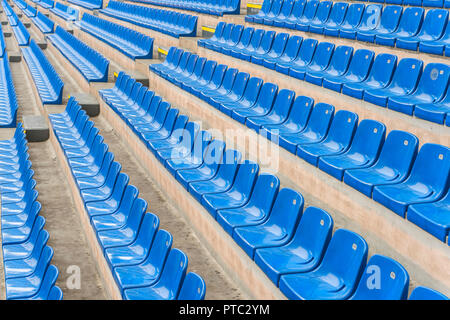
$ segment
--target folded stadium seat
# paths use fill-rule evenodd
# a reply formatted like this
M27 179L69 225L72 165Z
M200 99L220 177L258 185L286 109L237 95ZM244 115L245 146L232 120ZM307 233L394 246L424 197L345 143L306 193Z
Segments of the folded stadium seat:
M447 161L450 154L450 149L441 145L426 143L421 148L411 170L409 177L403 182L398 184L383 186L375 186L373 192L373 199L390 209L402 217L405 217L408 205L437 201L442 197L448 186L448 180L450 169L450 161Z
M40 12L38 12L36 16L32 18L31 18L33 22L38 28L42 33L46 34L53 33L54 31L54 22Z
M240 39L244 28L242 25L235 25L231 33L230 38L225 41L220 47L213 46L215 51L217 51L223 53L224 53L225 48L227 51L236 46Z
M265 33L265 30L261 29L256 29L253 33L252 37L250 41L249 45L241 49L238 49L237 46L233 49L231 51L231 56L235 57L236 58L249 61L251 54L255 52L259 47Z
M253 77L248 80L241 97L237 100L233 100L227 96L222 99L219 104L218 109L224 113L231 117L233 109L240 109L249 108L253 106L256 102L262 86L263 84L263 80L259 78ZM233 99L238 98L239 94L236 94Z
M154 65L150 64L150 70L151 70L159 75L172 69L175 69L178 65L182 55L185 52L181 49L176 48L173 53L171 57L170 54L170 50L166 59L163 63Z
M265 82L262 86L260 93L257 100L255 104L250 107L238 108L232 110L232 118L241 123L245 124L247 117L260 115L261 116L268 114L272 108L278 91L278 86L274 84Z
M281 89L278 93L272 108L268 113L264 115L254 116L250 116L246 118L245 125L259 133L260 128L265 125L278 125L284 122L287 118L290 112L293 103L295 98L295 92L287 89Z
M247 203L253 190L255 182L258 176L259 170L259 165L246 159L244 162L240 164L236 174L236 176L232 185L227 191L219 193L204 194L201 200L202 204L212 216L216 219L217 211L221 209L230 209L240 207Z
M321 261L332 234L333 224L332 218L326 211L312 206L305 209L291 241L284 245L279 247L260 248L256 250L254 259L256 264L260 267L274 284L278 286L281 275L308 272L316 268Z
M275 70L277 63L284 64L284 65L288 64L293 61L294 61L298 54L301 45L303 40L302 36L297 36L293 35L295 36L290 36L283 51L281 55L279 56L268 57L264 58L263 65L268 68Z
M422 52L440 55L450 56L450 23L447 23L446 27L443 33L442 37L436 40L422 41L420 41L419 46L419 51Z
M55 4L54 1L50 0L40 0L38 3L38 5L45 9L49 9L54 7Z
M354 53L349 65L348 69L346 73L342 75L338 75L334 76L326 74L323 79L322 82L323 87L333 90L337 92L341 92L343 84L363 82L367 77L370 70L372 66L374 58L374 52L370 50L364 49L358 49Z
M200 276L193 272L189 272L184 279L178 295L177 300L204 300L205 295L206 291L206 285L204 281Z
M145 140L149 149L155 154L159 149L170 148L178 144L182 137L182 133L188 121L188 116L179 115L176 120L172 131L169 136L163 139L148 137L147 134L143 135L143 140Z
M46 271L40 287L38 292L33 296L28 298L28 300L63 300L63 294L61 289L55 285L59 274L57 267L53 265L49 265Z
M441 100L444 96L449 83L450 73L450 68L448 65L437 63L429 63L425 68L418 83L417 88L414 92L407 96L389 97L387 105L389 109L408 114L413 115L415 105L426 103L433 103Z
M334 44L327 42L320 42L317 46L312 59L311 62L303 67L299 66L292 67L289 71L289 75L298 79L303 80L307 71L317 72L325 70L328 66L332 55L334 50Z
M159 75L169 81L171 75L174 74L184 71L191 55L191 53L187 51L184 51L181 56L178 64L172 68L160 69L159 71Z
M449 300L446 296L439 292L435 290L425 287L421 286L417 286L411 293L409 297L409 300Z
M221 85L216 88L209 89L201 91L199 97L206 102L210 103L214 97L224 96L231 93L232 88L238 74L238 69L233 68L229 68L225 73ZM247 73L241 73L240 75L248 80L249 76Z
M406 38L415 36L419 31L420 27L421 28L424 17L424 9L419 7L405 7L398 23L398 28L394 32L381 34L381 33L376 34L375 39L375 43L389 46L394 47L397 39L400 38Z
M419 77L421 76L423 63L421 60L410 58L404 58L399 61L391 82L387 87L378 89L368 89L364 91L363 99L367 101L383 107L387 107L388 98L393 97L399 97L406 96L414 92L419 81Z
M447 87L446 95L442 99L438 101L433 103L417 104L414 107L414 115L415 117L441 124L445 124L445 120L450 121L448 112L450 111L450 91Z
M228 209L221 209L217 211L216 218L217 221L232 237L234 228L238 227L259 225L264 222L268 216L279 190L280 181L277 176L261 173L257 178L248 202L244 205L240 207Z
M251 61L259 65L264 65L266 59L271 59L276 61L279 57L283 55L284 52L289 38L289 34L285 33L278 33L273 41L272 47L271 48L266 54L260 55L252 56ZM273 65L275 65L274 62Z
M105 258L112 269L119 266L138 264L145 260L150 250L155 235L158 231L160 221L156 218L151 219L145 218L143 220L136 239L130 246L116 247L109 248L105 252ZM115 215L113 214L106 214L93 217L92 222L97 222L93 225L96 232L111 229L118 229L125 223L126 217L118 224L116 220L108 220L108 217Z
M327 21L320 21L317 23L311 23L309 31L315 33L319 34L323 34L325 29L328 28L332 29L333 28L338 28L339 25L343 23L348 7L348 3L342 2L334 2L328 17Z
M23 11L23 12L27 17L32 18L36 16L38 12L35 7L29 6L27 6Z
M262 65L262 61L272 47L275 38L276 32L274 31L266 31L263 36L260 43L259 47L257 47L255 51L250 53L246 51L247 52L240 54L244 61L245 60L250 62L257 63L257 61L260 61ZM259 60L256 59L259 58Z
M243 93L246 88L250 75L245 72L239 72L236 76L235 80L231 89L228 94L222 95L218 95L211 97L208 101L211 105L217 109L220 109L221 102L233 101L237 101L242 98Z
M266 221L261 224L252 226L238 227L234 228L233 238L240 247L248 254L250 258L254 259L255 252L257 248L278 247L290 242L302 214L304 202L303 196L292 189L284 188L279 192L272 208Z
M113 264L113 275L119 288L123 292L125 290L141 286L149 286L153 284L158 280L172 246L173 238L171 234L165 230L159 229L150 245L147 249L149 253L138 263ZM107 249L107 252L112 252L112 250L126 250L122 248L130 248L131 246L127 247L119 247ZM143 234L146 232L140 232Z
M408 273L402 265L396 261L388 257L376 254L375 253L369 260L354 294L350 299L353 300L406 300L408 295L409 277ZM373 282L371 279L374 274L374 270L377 272L378 280Z
M339 35L342 38L352 39L356 39L358 32L362 32L372 30L378 26L383 6L379 4L368 4L365 8L364 12L358 25L352 26L352 28L348 28L348 25L341 25Z
M62 93L64 84L42 51L37 45L34 40L30 40L30 45L25 47L21 47L22 53L32 76L40 97L43 104L61 104L62 98Z
M9 127L16 127L18 105L16 93L9 64L8 56L5 52L0 62L0 98L0 127L6 128Z
M197 43L198 43L199 46L204 47L205 47L205 42L214 42L218 40L221 36L225 27L226 23L222 21L221 21L216 25L214 33L212 37L207 39L199 39Z
M305 6L302 16L298 18L296 22L295 29L298 30L306 32L309 31L309 26L314 18L318 9L320 2L319 0L308 0Z
M172 72L166 75L166 79L172 83L176 83L176 80L181 79L187 76L188 78L194 71L195 67L198 57L198 55L194 54L189 54L186 63L183 68L182 64L176 69Z
M374 43L375 41L375 37L378 35L390 34L397 30L400 20L402 13L403 7L394 5L384 6L379 23L375 28L367 30L358 30L356 40Z
M301 131L293 133L280 133L278 142L280 146L295 154L298 146L299 145L317 143L324 139L328 131L334 112L334 107L331 105L323 103L317 103L312 111L306 126Z
M450 228L450 191L447 191L447 194L440 200L435 202L419 204L415 204L408 207L407 214L406 213L407 219L445 243L448 237Z
M208 180L195 181L189 182L189 191L200 203L204 194L217 193L224 192L230 189L232 185L241 160L241 153L235 150L230 149L225 151L223 160L220 164L215 176Z
M315 270L303 273L298 273L282 275L279 282L279 287L286 297L290 299L319 300L342 300L347 299L352 295L365 267L368 251L368 247L366 241L359 235L353 232L343 229L338 229L334 234L328 246L321 263Z
M194 81L193 79L186 81L182 83L182 88L187 91L193 94L193 88L199 87L197 88L199 88L208 84L209 84L214 74L217 64L217 62L212 60L207 60L204 67L200 78L199 79ZM227 67L223 65L218 69L226 68Z
M418 148L418 139L413 135L405 131L392 130L387 137L385 142L381 150L378 160L371 166L367 168L346 170L344 174L344 182L371 198L374 187L378 185L390 185L399 183L406 179L410 172L413 163L416 157Z
M200 98L202 92L214 90L220 87L223 81L225 74L227 70L227 65L221 64L212 69L207 72L203 72L202 77L202 81L198 81L197 83L190 85L189 92ZM232 75L236 69L233 69Z
M274 22L274 26L287 28L291 29L295 29L296 24L298 20L303 14L307 1L308 0L296 0L293 6L293 8L290 15L283 21L279 21L275 20Z
M187 256L181 251L175 248L171 249L160 275L158 281L149 286L137 288L132 288L124 290L123 297L128 300L174 300L176 299L187 270L188 260Z
M273 0L270 9L264 17L262 23L268 25L273 25L273 21L275 17L277 17L280 13L281 10L284 3L284 0Z
M54 7L50 9L50 11L63 19L67 21L74 21L78 20L79 12L79 10L68 6L59 2L55 2L55 6Z
M361 82L351 83L347 83L343 84L342 89L342 93L359 99L363 99L363 95L365 90L374 89L378 89L386 87L390 82L392 78L395 68L397 64L397 56L390 54L381 53L375 57L373 64L371 68L368 76L365 80Z
M444 29L448 21L449 17L448 10L442 9L432 9L427 12L422 25L417 35L413 36L402 37L398 37L396 41L396 47L410 50L417 51L420 42L425 41L431 41L438 40L443 35Z
M385 138L385 133L386 129L383 123L373 120L364 119L360 123L357 128L352 142L349 149L345 152L341 154L320 157L318 163L318 167L322 170L333 176L338 180L342 180L344 175L344 171L351 169L370 167L377 160Z
M436 7L440 8L444 7L444 0L422 0L422 5L425 7Z
M208 49L220 52L220 48L226 41L230 39L233 28L234 30L235 25L231 23L229 23L225 25L225 26L222 33L218 38L213 41L204 42L204 47Z
M292 69L300 70L305 69L308 64L310 64L316 50L318 42L317 40L308 38L310 39L304 39L298 52L297 56L294 60L290 61L281 61L277 62L275 69L279 72L285 74L289 74Z
M294 4L297 2L294 0L284 0L280 12L278 15L270 19L270 25L277 26L283 26L284 22L285 21L286 21L292 12L294 7ZM269 22L269 19L265 19L265 21Z
M206 58L199 58L194 55L195 63L194 69L191 73L187 72L185 72L181 75L172 79L171 79L174 84L182 88L183 87L183 83L187 83L199 80L201 77L205 64L207 60Z
M307 69L304 80L322 87L323 78L328 77L339 77L345 74L347 70L351 60L353 53L353 47L345 46L339 46L335 48L328 67L324 70L319 70L315 71L310 69Z
M340 154L346 151L350 145L357 126L358 118L357 114L344 110L339 110L335 114L331 123L329 131L325 139L318 143L299 145L297 148L297 155L313 165L317 167L319 157L329 155L335 155Z
M365 5L360 3L354 3L349 5L344 19L342 23L335 25L324 25L324 35L338 37L340 33L340 30L354 30L360 23L364 11Z
M241 50L247 47L250 43L253 34L255 30L253 27L246 27L242 32L241 36L240 34L240 39L236 42L231 41L230 45L225 45L221 48L221 52L226 55L231 55L232 50Z
M262 24L264 19L270 11L273 1L271 0L264 0L261 8L256 15L246 15L245 18L245 22L252 22Z
M333 5L333 1L321 1L318 6L315 17L314 17L309 25L309 32L317 33L322 34L324 25L329 18Z
M219 9L218 12L211 11L207 11L211 14L221 16L225 14L239 14L240 12L240 0L229 0L225 2L224 8Z

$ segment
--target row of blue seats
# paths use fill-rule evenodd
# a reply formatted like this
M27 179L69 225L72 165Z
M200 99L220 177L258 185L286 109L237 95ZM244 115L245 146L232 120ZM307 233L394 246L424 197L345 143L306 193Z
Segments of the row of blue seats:
M23 9L21 9L22 11L27 17L32 18L36 16L38 11L37 10L35 7L26 4L26 7Z
M101 13L114 18L129 22L133 24L167 34L174 37L195 37L197 30L197 23L198 17L173 11L152 8L129 4L116 1L110 1L107 7L100 10Z
M6 52L6 45L3 32L1 25L0 26L0 33L1 31L0 40L0 58L4 56Z
M26 28L23 24L19 19L17 15L12 9L6 1L2 1L2 5L5 10L10 26L11 26L19 46L28 46L29 44L30 39L30 35Z
M43 229L46 220L40 215L41 205L37 200L38 193L35 189L36 182L33 178L34 172L31 168L31 163L29 159L27 140L21 124L19 123L12 139L0 141L0 176L1 210L1 230L4 274L6 293L6 299L25 300L33 300L62 299L62 291L55 285L58 275L58 270L55 266L50 264L53 256L53 249L46 244L50 236L47 231Z
M258 78L250 78L249 74L227 66L172 47L164 63L151 65L150 69L157 74L208 103L243 124L259 133L310 163L368 196L445 242L450 229L450 212L448 204L450 200L450 148L436 144L424 144L418 154L418 139L410 133L396 130L391 131L387 138L385 125L377 121L365 119L358 124L358 115L352 112L341 110L335 113L332 105L321 103L314 106L314 101L311 97L300 96L295 99L295 92L287 89L279 90L277 85L272 83L264 83Z
M212 38L198 40L199 45L217 52L260 65L308 82L387 108L423 119L441 124L446 123L446 116L450 111L450 93L449 86L450 68L447 64L437 63L429 63L424 69L422 60L411 58L403 58L397 63L397 56L383 53L376 55L373 51L366 49L358 49L353 54L353 47L344 45L336 46L330 42L320 42L311 38L304 39L300 36L290 36L286 33L277 33L249 27L245 28L241 25L225 24L220 21Z
M159 219L155 214L147 213L147 202L138 196L139 192L135 186L129 184L129 177L121 171L121 165L114 160L114 155L108 151L108 145L104 143L99 131L74 99L70 98L65 111L62 113L49 115L53 130L65 155L91 223L112 273L122 294L123 298L132 300L143 299L157 300L190 299L203 300L205 293L205 284L202 278L194 273L186 274L189 259L182 251L171 247L173 239L170 233L159 228Z
M33 39L31 38L29 46L22 46L21 48L22 54L30 72L40 97L42 104L62 104L62 96L64 84L60 77L42 51Z
M383 7L378 4L371 4L365 5L361 3L349 4L345 2L322 1L316 0L265 0L262 9L255 15L246 16L245 20L248 22L259 23L331 36L357 40L411 50L440 55L450 56L450 26L448 9L430 9L425 16L425 10L420 7L409 7L404 10L402 6L394 5Z
M60 17L66 21L74 21L78 20L79 14L79 10L68 6L63 4L59 2L55 2L55 6L49 10L51 12Z
M301 194L290 188L280 189L280 180L274 175L259 172L259 164L242 159L242 154L236 150L227 149L223 141L213 139L209 131L202 131L198 123L192 122L155 93L122 72L118 76L115 88L100 90L101 97L127 124L155 156L167 169L211 215L281 290L290 299L403 299L407 297L409 277L405 269L395 261L385 256L373 255L366 268L368 245L362 237L348 230L338 229L332 237L333 219L327 212L316 207L309 207L303 211L304 200ZM366 285L371 264L381 268L383 286L378 290L370 290ZM328 281L330 277L337 280Z
M198 12L211 15L222 16L226 14L240 14L240 0L131 0L131 1L155 5L166 7L178 8L179 9Z
M7 53L3 53L5 54L0 58L0 121L0 127L4 128L7 127L16 127L17 114L18 106L15 88L12 77Z
M82 7L89 10L94 10L101 9L103 6L103 0L67 0L68 2Z
M136 31L106 20L97 17L89 14L85 13L80 21L75 22L80 28L80 29L107 43L134 60L137 59L152 59L153 55L153 38Z
M27 7L27 3L23 0L13 0L14 3L22 10L23 10Z
M106 82L108 78L109 61L99 53L59 26L57 26L55 32L47 37L52 43L61 53L83 76L88 82Z
M31 19L38 29L44 34L50 34L54 32L55 25L53 21L45 15L39 11L38 11L35 17L32 17Z
M414 6L435 7L441 7L450 8L450 1L448 0L367 0L370 2L383 3L390 4L394 4Z
M41 0L35 3L39 4L38 5L45 9L50 9L54 7L55 6L55 2L52 0Z

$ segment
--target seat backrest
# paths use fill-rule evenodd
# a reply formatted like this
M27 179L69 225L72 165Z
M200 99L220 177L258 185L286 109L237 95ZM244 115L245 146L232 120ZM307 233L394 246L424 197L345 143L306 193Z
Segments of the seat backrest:
M265 31L266 30L260 29L256 29L253 33L250 43L248 47L247 51L255 51L260 45L264 35Z
M385 138L386 127L383 123L373 120L369 119L365 119L360 122L349 150L348 151L349 154L359 154L365 157L366 163L367 164L374 161L378 158L379 153L384 142Z
M61 289L59 287L55 286L53 287L52 287L48 296L47 300L62 300L63 298L63 293Z
M230 192L237 192L244 195L249 196L253 188L257 177L259 172L259 165L254 162L249 160L245 160L244 162L240 164L238 169L234 183Z
M231 149L225 150L225 152L218 170L217 178L221 178L228 182L232 183L236 174L238 168L242 158L242 154L239 151Z
M303 15L304 10L307 2L307 0L296 0L293 6L293 8L290 15L288 19L291 20L296 20Z
M382 53L377 55L374 61L367 79L366 82L371 83L375 83L379 84L383 87L387 85L391 81L397 62L397 56L390 54Z
M409 298L409 300L448 300L448 298L443 294L435 290L425 287L421 286L417 286L412 292Z
M284 1L282 0L273 0L272 3L269 14L269 16L277 16L280 12Z
M265 173L261 173L257 178L248 205L249 208L255 207L262 212L263 216L267 216L271 209L279 190L280 182L279 178L277 176Z
M304 96L297 96L293 104L287 120L283 125L287 128L292 129L295 133L295 131L299 131L304 128L307 124L314 104L314 100L312 98Z
M321 70L325 69L328 65L329 63L334 50L334 46L336 46L332 43L323 41L318 44L311 62L308 66L309 69L316 70Z
M417 86L420 77L422 73L423 61L418 59L410 58L402 58L399 62L395 72L391 83L388 87L397 87L402 88L405 92L407 94L411 93Z
M250 77L250 76L248 73L244 72L239 72L236 76L233 85L232 89L232 93L236 95L237 97L241 97L243 95L245 88L246 90L247 83Z
M265 32L260 44L260 45L257 51L262 53L267 52L271 49L273 42L275 38L276 32L271 30L272 31L267 31Z
M338 229L335 232L328 246L321 264L317 270L321 274L331 274L341 278L346 286L353 288L359 279L365 267L368 253L368 246L365 240L359 235L351 231L344 229Z
M202 277L193 272L189 272L184 279L183 283L178 296L176 300L204 300L205 295L206 291L206 286L205 282Z
M272 111L269 113L278 115L282 120L286 119L288 115L295 97L295 92L291 90L285 89L281 89L278 93L273 106Z
M155 237L149 249L149 252L145 260L144 265L151 264L155 270L155 274L161 274L161 270L163 270L167 257L171 249L173 241L173 236L167 231L162 229L158 229L156 233Z
M436 39L440 38L448 21L449 13L447 9L432 9L427 12L425 17L421 28L419 32L418 36L422 35L426 35L431 37L432 39Z
M228 68L224 76L224 78L222 84L223 89L227 90L227 92L231 90L236 79L237 73L238 75L239 70L235 68Z
M397 32L401 31L411 35L415 35L419 30L422 25L424 19L424 15L425 11L424 8L418 7L406 7L403 11L400 20Z
M430 95L433 101L439 101L444 95L447 89L449 81L450 73L450 68L447 64L435 63L430 63L426 65L420 78L419 83L417 89L413 94L420 95Z
M305 131L309 131L314 132L323 137L327 132L334 114L334 106L324 103L318 103L312 110Z
M211 82L212 85L214 85L214 87L218 87L221 85L227 70L227 65L222 64L215 67Z
M225 148L225 142L215 139L209 144L207 149L203 157L203 163L208 166L210 166L217 167L219 163L221 163Z
M339 25L343 22L347 12L348 8L348 3L344 2L334 2L333 6L332 7L327 21L327 25Z
M392 32L395 31L399 24L400 19L402 15L403 7L399 5L390 5L384 7L381 17L380 22L379 28Z
M347 13L341 26L346 28L349 29L353 28L359 25L365 8L364 4L358 3L354 3L348 6Z
M294 4L295 1L293 0L284 0L283 3L282 7L280 11L279 18L285 18L289 16L291 14Z
M362 275L355 293L352 297L353 300L403 300L407 298L409 279L408 273L402 265L396 261L388 257L376 254L371 257Z
M278 91L278 86L275 84L267 82L265 82L262 86L261 90L256 103L255 106L259 106L265 109L269 110L271 109Z
M282 188L279 192L276 198L270 214L268 219L265 224L270 225L274 225L285 230L290 236L291 238L300 218L303 210L304 202L303 196L295 190L288 188Z
M201 76L201 80L207 83L212 79L217 63L216 61L211 60L207 60L203 69Z
M223 32L219 40L220 42L224 42L230 39L232 31L235 26L233 23L228 23L224 28Z
M248 80L243 97L242 101L241 99L241 104L245 101L248 105L246 106L252 106L256 101L261 90L263 84L263 80L261 78L253 77Z
M185 253L178 249L175 248L171 249L166 262L162 271L160 279L155 286L166 289L161 291L167 293L167 299L171 300L175 299L178 295L182 282L185 277L186 272L188 263L188 259Z
M336 47L331 58L331 59L327 72L329 72L335 75L340 75L344 74L347 70L349 66L353 53L353 47L341 45L341 46Z
M335 114L331 123L328 134L324 142L332 141L337 143L344 147L349 146L351 141L353 137L357 126L358 120L358 115L352 112L345 110L338 110Z
M316 0L308 0L305 6L305 7L301 20L311 20L315 17L320 1Z
M158 231L160 224L160 220L156 215L152 214L145 214L143 218L142 222L139 228L137 236L134 244L138 244L146 249L151 248L155 236Z
M307 38L309 39L304 39L302 43L296 59L296 60L300 60L305 62L307 65L311 61L314 55L318 42L316 39Z
M284 51L288 40L289 38L289 34L287 33L278 33L275 37L274 41L269 54L277 57L283 54Z
M368 4L365 8L361 21L358 27L358 29L369 30L373 29L377 27L380 21L381 14L383 6L380 4Z
M261 8L259 12L257 13L259 14L263 13L266 14L269 12L270 12L271 7L273 3L273 1L271 0L264 0Z
M246 27L243 31L238 45L242 47L243 48L247 47L250 43L252 37L255 30L253 27Z
M223 32L224 28L226 24L225 22L221 21L216 25L215 30L213 36L212 35L211 39L216 40L220 38Z
M314 16L313 22L318 23L323 23L328 20L333 4L333 1L321 1L318 6L315 17Z
M241 37L244 26L242 25L235 25L232 31L230 38L229 44L237 44L239 41Z
M283 56L290 60L296 59L294 58L297 57L297 56L303 40L302 36L298 36L294 35L294 36L289 37L288 41L287 41Z
M410 184L414 184L418 183L432 189L436 195L439 194L443 194L448 186L449 182L450 162L450 148L439 144L425 143L421 148L413 165L410 176L406 181Z
M374 52L370 50L364 49L359 49L355 51L355 52L350 63L346 77L347 77L354 81L361 81L366 78L370 69L372 65L374 56Z

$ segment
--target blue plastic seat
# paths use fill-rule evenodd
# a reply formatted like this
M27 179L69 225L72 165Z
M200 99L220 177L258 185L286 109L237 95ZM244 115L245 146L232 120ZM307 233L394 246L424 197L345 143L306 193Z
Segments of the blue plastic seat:
M323 210L316 207L308 207L304 212L291 241L280 247L261 248L256 250L255 257L255 262L278 287L280 276L287 274L292 274L311 271L317 267L321 261L326 248L331 238L333 226L333 221L330 215Z
M259 47L266 31L262 29L258 29L254 31L250 41L249 45L241 49L236 46L236 47L231 50L231 56L232 56L239 59L244 60L250 61L251 54L255 53L256 51Z
M444 96L448 86L450 75L450 68L447 64L433 63L429 63L424 69L416 89L414 92L407 96L403 96L389 97L387 106L390 109L407 114L412 115L416 104L433 103L441 100Z
M206 292L206 285L204 280L200 276L193 272L189 272L184 279L183 283L180 290L177 300L204 300Z
M299 145L316 143L322 141L325 137L327 133L334 114L334 106L323 103L318 103L312 110L307 125L301 131L292 133L281 133L278 140L279 145L292 153L296 154L297 146Z
M240 51L246 48L250 43L252 37L255 30L253 27L245 27L247 28L243 29L240 37L238 42L236 43L231 43L234 45L224 46L220 49L222 53L228 55L232 55L232 50L236 50Z
M372 89L378 89L386 87L390 82L397 64L397 56L389 54L383 53L376 56L367 78L364 82L349 83L345 83L342 88L342 93L359 99L363 99L363 95L365 90Z
M297 57L303 38L299 36L291 36L287 41L286 45L283 53L278 56L264 58L263 65L268 68L275 70L277 63L283 64L284 65L289 63L293 61Z
M309 31L309 26L312 21L316 15L319 5L321 2L317 0L308 0L305 6L305 8L302 15L296 22L295 29L306 32Z
M370 50L364 49L358 49L354 53L349 65L348 69L346 73L342 75L336 75L336 76L327 74L323 79L322 83L323 87L334 90L334 91L341 92L343 84L350 83L355 83L364 81L367 77L373 63L374 56L374 52Z
M283 21L274 21L274 26L281 27L289 28L290 29L295 29L296 24L298 20L303 14L307 1L308 0L296 0L294 4L290 15Z
M430 121L440 124L445 124L445 120L450 121L448 113L450 112L450 91L447 87L446 95L439 101L431 103L416 104L414 107L414 116L418 118L424 119Z
M427 12L422 25L417 35L410 37L401 37L397 38L396 42L396 46L400 48L417 51L420 42L425 41L438 40L442 36L445 27L448 21L449 14L448 10L442 9L432 9Z
M217 222L232 236L234 231L234 228L239 227L257 225L263 223L268 216L278 192L280 183L279 179L273 175L261 173L257 178L252 193L248 202L244 206L228 209L221 209L217 211L216 218Z
M188 262L187 256L181 251L177 249L172 249L169 254L159 279L157 282L150 286L128 289L124 291L124 298L128 300L175 300L178 295L183 280L184 280L187 268Z
M363 98L364 100L383 107L386 107L390 97L399 96L405 96L411 94L415 89L422 73L423 62L421 60L410 58L404 58L399 61L391 82L387 87L378 89L368 89L364 91Z
M315 71L320 71L325 70L329 63L334 50L334 44L327 42L320 42L317 46L311 61L307 64L300 64L295 61L293 66L289 70L289 75L298 79L303 80L305 76L305 74L308 70Z
M323 32L323 27L329 18L333 6L333 1L321 1L318 6L315 17L314 18L309 25L309 30L307 31L320 34L324 33Z
M386 128L385 125L377 121L365 119L360 122L357 128L350 148L344 153L337 155L324 156L319 158L318 167L322 170L333 176L337 179L342 180L344 175L345 170L368 167L372 165L377 159L384 141Z
M375 185L389 185L399 183L406 179L410 172L413 163L417 154L419 140L412 134L403 131L393 130L388 135L379 156L378 160L370 167L362 169L354 169L345 171L344 176L344 182L363 193L368 197L372 197L372 192Z
M262 65L262 61L267 54L271 49L276 35L276 31L266 31L263 36L259 45L254 52L240 54L242 59L253 63L257 63L259 57ZM287 40L287 36L286 34L286 38Z
M444 31L442 36L438 39L420 41L419 46L419 51L422 52L440 55L444 55L448 57L450 56L450 25L447 21L447 24Z
M356 39L357 33L361 31L366 31L374 29L378 24L380 19L383 6L379 4L367 4L365 8L358 25L342 24L339 31L339 36L342 38L352 39Z
M330 12L327 20L323 23L318 25L310 25L310 32L321 34L323 34L326 29L331 30L338 30L339 26L342 24L347 13L348 7L348 3L342 2L334 2Z
M217 211L223 209L229 209L243 206L248 202L256 180L259 172L259 166L251 161L247 160L240 164L232 186L226 192L204 194L201 200L202 204L215 219L216 217Z
M264 19L265 23L265 24L277 26L281 26L283 25L285 20L289 17L293 10L295 2L297 2L294 0L284 0L281 8L279 14L274 17L270 19ZM267 20L268 23L266 23Z
M450 156L450 148L441 145L426 143L421 148L411 170L409 177L403 182L398 184L383 186L376 186L373 191L373 199L390 209L404 218L409 205L423 203L432 202L440 199L445 194L448 183L450 168L450 161L447 161Z
M343 19L342 23L334 25L332 24L324 26L324 35L338 37L341 29L344 30L352 30L358 26L360 22L365 8L364 4L359 3L355 3L349 5L344 19Z
M276 247L286 244L292 237L302 214L304 200L302 195L291 189L285 188L280 190L267 220L261 224L252 226L238 227L234 228L233 238L240 247L253 259L257 248Z
M219 110L231 117L233 109L240 109L249 108L253 106L256 102L260 93L263 84L263 80L257 77L253 77L248 80L241 98L236 101L231 101L228 99L225 101L221 101L219 106Z
M385 6L381 14L381 17L378 24L376 24L375 28L366 28L366 30L358 30L356 39L360 41L370 42L373 43L377 35L389 34L397 30L403 10L402 6L391 5L389 6Z
M444 242L445 242L448 237L450 229L450 191L447 191L447 194L441 200L430 203L416 204L409 206L407 213L407 219Z
M297 55L294 60L282 61L277 62L275 69L277 71L284 74L289 74L292 68L296 69L305 68L311 61L314 55L318 41L314 39L304 39L301 45Z
M393 33L380 33L376 34L375 39L375 43L389 46L394 47L396 42L397 38L406 38L415 36L418 33L423 21L424 17L424 9L420 7L405 7L398 23L398 27Z
M368 246L364 239L356 233L343 229L338 229L334 234L328 246L322 261L317 269L305 273L301 273L282 275L280 279L279 286L280 290L290 299L321 300L339 300L348 299L353 292L365 268L368 251Z
M262 24L264 19L270 11L273 1L269 0L264 0L261 8L256 15L246 15L245 17L245 21L248 22L252 22Z
M412 292L409 297L409 300L449 300L446 296L439 292L435 290L425 287L421 286L417 286Z
M234 102L240 100L242 97L246 88L250 75L245 72L239 72L236 76L230 91L226 94L222 94L222 92L213 96L209 97L208 100L209 104L210 104L217 109L220 109L220 105L224 102Z
M318 164L319 157L329 155L336 155L345 152L348 148L351 142L357 126L358 118L357 114L344 110L340 110L335 113L327 135L325 139L318 143L301 145L297 146L297 155L316 167Z
M355 293L351 298L353 300L404 300L407 298L409 282L409 275L403 266L396 261L388 257L376 254L371 257L367 264ZM375 276L376 281L371 280Z
M272 61L273 68L275 65L274 61L275 61L279 60L277 59L282 56L284 52L289 38L289 34L285 33L278 33L275 37L272 45L271 50L262 56L258 55L252 57L252 62L261 65L266 65L266 61Z
M218 22L215 28L214 33L212 37L207 39L199 39L198 41L198 45L204 47L205 47L205 42L214 42L220 38L222 34L224 28L226 24L225 22L221 21L219 22ZM167 56L168 59L170 52L169 50L169 54ZM173 47L169 49L171 50L172 48L176 48L174 47Z
M273 21L275 17L276 17L280 14L282 7L284 3L284 0L272 0L272 4L270 8L270 11L267 12L263 19L262 23L268 25L273 25Z

